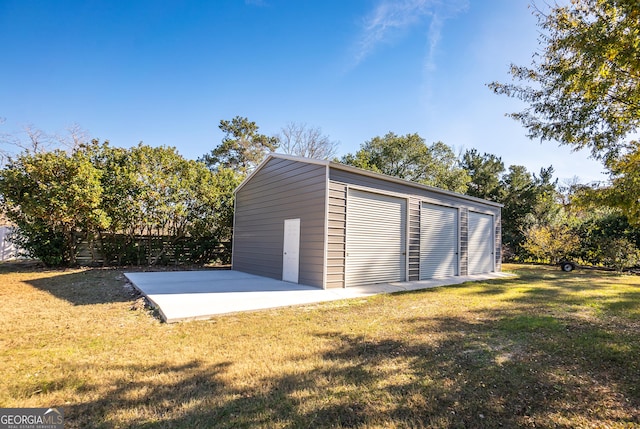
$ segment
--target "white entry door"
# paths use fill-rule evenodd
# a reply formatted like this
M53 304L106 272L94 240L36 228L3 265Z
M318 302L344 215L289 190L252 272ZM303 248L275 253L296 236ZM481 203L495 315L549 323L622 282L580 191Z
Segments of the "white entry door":
M300 232L300 219L286 219L284 223L283 262L282 279L289 282L298 283L299 271L299 254Z

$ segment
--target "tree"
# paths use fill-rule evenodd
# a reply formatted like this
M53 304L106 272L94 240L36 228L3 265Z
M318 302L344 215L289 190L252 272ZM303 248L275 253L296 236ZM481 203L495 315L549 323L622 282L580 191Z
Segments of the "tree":
M610 206L620 208L632 224L640 227L640 142L633 141L630 145L633 145L633 149L626 154L617 159L610 160L609 164L611 179L611 185L598 191L601 195L600 201Z
M102 187L100 181L102 172L94 167L89 158L84 153L76 152L70 155L60 149L50 152L25 152L9 162L5 168L0 171L0 192L8 218L18 226L19 245L33 256L39 258L47 265L74 265L76 256L78 233L85 233L107 227L110 221L107 215L101 208Z
M531 209L535 202L533 190L533 179L531 175L524 166L511 165L501 181L504 191L504 196L500 202L505 205L502 211L502 224L503 244L509 248L510 252L518 256L520 247L525 239L523 232L526 228L526 215L531 212Z
M88 144L91 140L89 132L76 123L73 123L66 128L67 135L56 135L55 138L63 147L67 147L69 151L74 151L84 144Z
M467 189L470 179L469 175L460 165L459 158L451 147L442 142L438 141L428 146L431 159L431 163L428 169L427 179L421 182L425 184L459 193L465 193Z
M275 150L278 146L278 139L275 137L271 137L258 133L259 128L255 122L250 121L245 117L237 116L230 121L221 120L219 127L225 134L221 144L214 149L209 154L205 154L201 159L210 169L215 171L220 168L230 168L242 174L246 174L255 168L264 158L267 153Z
M81 147L92 154L93 163L103 172L102 183L104 190L101 205L112 221L108 237L103 237L102 242L110 246L107 252L117 258L120 264L127 260L140 264L144 261L150 265L157 264L178 245L189 247L191 262L201 262L206 259L209 250L229 240L233 216L233 191L240 181L240 176L232 170L221 167L215 172L210 171L202 162L184 159L173 147L152 147L141 144L130 149L112 148L106 143L101 145L94 141L91 146ZM138 242L142 236L147 243L146 254L141 254ZM137 251L133 255L131 249Z
M310 158L321 159L330 159L335 156L339 143L335 141L330 140L329 136L323 135L321 129L317 127L310 127L303 123L290 122L283 127L280 133L277 137L280 145L279 148L283 153Z
M502 188L500 182L501 175L505 170L504 164L500 158L494 155L486 153L482 155L475 149L469 149L462 155L461 166L469 175L471 180L468 185L467 194L476 197L496 201L500 200Z
M390 132L383 137L375 137L361 145L360 150L354 154L348 154L342 157L341 162L345 164L382 173L392 176L460 193L464 193L470 179L466 171L459 166L459 161L453 150L443 142L436 142L431 145L427 145L422 137L417 134L408 134L402 137Z
M556 223L548 225L532 225L525 230L525 240L522 246L528 252L539 261L556 264L563 259L570 259L575 254L579 247L580 241L578 236L564 223Z
M23 125L21 132L0 132L0 166L4 165L10 158L19 152L36 153L48 152L53 149L59 149L66 148L70 153L81 145L89 142L88 132L79 125L75 123L66 128L66 134L50 134L38 128L31 124ZM0 118L0 126L6 122L5 118Z
M606 207L585 206L573 230L575 235L580 238L580 249L577 256L586 263L595 265L602 264L609 266L618 266L623 260L617 252L621 249L629 249L631 244L636 247L640 246L640 228L632 226L626 217L619 210ZM632 252L628 256L633 257Z
M231 242L233 233L234 209L234 192L241 182L245 178L233 170L229 169L219 169L213 177L213 184L216 190L215 199L211 200L211 209L215 212L214 222L214 235L218 243L227 243ZM201 226L200 229L204 232L207 228Z
M540 169L539 175L533 174L534 184L535 203L532 207L532 213L538 223L550 224L556 221L562 209L560 202L560 197L557 189L558 185L558 180L553 178L553 166Z
M7 162L9 158L11 153L7 147L11 142L11 135L8 133L0 132L0 168ZM0 117L0 125L2 125L6 122L5 118Z
M141 144L129 149L117 148L94 140L90 143L80 143L70 152L60 150L41 152L24 151L0 170L0 201L8 219L17 225L20 245L33 256L52 266L75 265L80 244L88 242L90 250L100 250L107 263L151 265L172 262L203 263L219 258L221 248L230 240L233 215L233 191L241 179L239 172L221 167L214 173L201 162L183 159L173 147L152 147Z
M425 178L425 169L430 160L424 139L417 134L408 134L404 136L399 136L389 131L384 137L375 137L361 145L360 149L354 154L348 154L342 157L341 162L345 164L374 171L396 177L417 182Z
M22 126L22 132L18 133L0 133L0 144L3 148L0 154L6 162L15 151L12 148L22 152L33 153L40 153L48 151L54 144L55 139L50 135L30 124ZM0 118L0 124L5 122L5 118Z
M615 268L617 271L622 272L624 268L636 266L640 261L640 250L630 241L624 238L616 238L614 239L610 239L605 248L604 263L608 266Z
M508 247L509 251L517 256L526 256L523 246L526 239L526 231L534 225L543 226L549 225L555 221L561 207L557 200L557 196L555 188L556 182L552 178L553 167L541 168L539 176L532 174L523 166L512 165L500 181L503 189L503 195L500 201L504 205L502 216L503 243Z
M594 158L607 160L615 158L626 150L624 139L635 132L640 124L640 3L636 0L573 0L566 6L556 5L546 14L539 10L535 10L542 33L540 40L542 51L535 55L531 67L511 65L511 76L519 83L505 84L494 82L488 85L494 92L523 100L529 105L525 110L509 115L527 127L529 137L558 141L576 148L589 148Z

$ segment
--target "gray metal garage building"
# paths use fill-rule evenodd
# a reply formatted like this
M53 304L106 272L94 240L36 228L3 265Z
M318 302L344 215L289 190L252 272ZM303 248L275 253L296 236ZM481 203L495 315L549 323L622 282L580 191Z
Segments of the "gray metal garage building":
M236 190L232 266L234 270L324 288L345 287L485 273L501 270L501 205L491 202L332 162L275 154L271 154Z

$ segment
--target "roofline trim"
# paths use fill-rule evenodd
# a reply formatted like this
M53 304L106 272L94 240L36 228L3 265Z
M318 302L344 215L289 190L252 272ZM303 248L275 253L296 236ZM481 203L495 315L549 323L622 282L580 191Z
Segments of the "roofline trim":
M242 182L238 185L234 191L234 195L242 189L248 181L260 171L270 160L274 158L306 163L307 164L315 164L324 166L328 166L331 164L330 161L307 158L291 155L286 154L282 154L271 152L266 157Z
M331 161L301 157L292 155L275 153L272 152L252 171L234 191L234 195L242 189L249 180L254 176L272 159L281 159L310 164L318 165L345 171L360 175L378 179L403 185L436 193L448 196L459 198L492 206L501 208L505 205L480 198L458 193L391 176Z
M488 200L438 188L384 174L358 168L335 162L329 162L330 168L333 168L357 174L391 182L408 186L444 195L463 199L497 207L504 207L503 204Z

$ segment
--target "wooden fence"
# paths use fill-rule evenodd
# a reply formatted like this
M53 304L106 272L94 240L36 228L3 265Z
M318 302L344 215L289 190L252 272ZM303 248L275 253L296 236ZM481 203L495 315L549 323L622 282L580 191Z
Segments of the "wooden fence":
M170 236L127 236L119 234L108 234L102 238L96 237L90 240L84 239L80 241L76 258L77 264L83 266L110 266L133 265L172 265L176 266L206 263L211 263L224 265L230 263L231 255L231 242L227 242L215 244L213 240L196 240L185 237L178 240Z
M90 239L77 237L77 244L76 264L82 266L167 265L176 266L209 263L224 265L230 263L231 255L231 242L218 243L213 239L193 239L189 237L183 237L179 239L169 236L128 236L121 234L104 234ZM11 240L11 233L14 227L0 226L0 262L19 258L19 249Z

